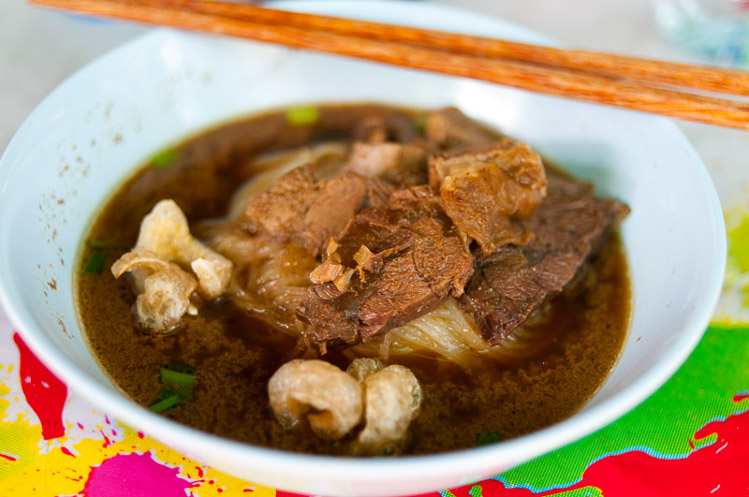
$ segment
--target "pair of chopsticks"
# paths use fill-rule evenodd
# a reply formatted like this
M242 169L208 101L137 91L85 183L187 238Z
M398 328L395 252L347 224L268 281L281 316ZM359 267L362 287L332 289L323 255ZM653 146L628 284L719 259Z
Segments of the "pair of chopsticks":
M201 0L29 0L35 4L99 16L231 36L365 59L400 66L487 81L530 91L740 129L749 130L749 100L735 100L702 94L706 92L749 97L749 73L738 71L671 63L595 52L559 49L494 39L376 23L269 9L246 4Z

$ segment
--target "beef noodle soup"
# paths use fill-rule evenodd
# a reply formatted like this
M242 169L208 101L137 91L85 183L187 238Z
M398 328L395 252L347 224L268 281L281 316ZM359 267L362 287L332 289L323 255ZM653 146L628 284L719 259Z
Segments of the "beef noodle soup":
M477 124L453 108L427 112L368 105L298 107L258 116L207 131L155 156L114 194L95 219L82 251L76 291L80 319L95 355L115 383L134 401L178 422L228 438L290 451L344 455L424 454L462 449L513 438L556 423L580 409L606 379L623 345L629 321L630 291L626 262L616 228L629 212L624 203L593 195L592 187L543 162L531 147Z

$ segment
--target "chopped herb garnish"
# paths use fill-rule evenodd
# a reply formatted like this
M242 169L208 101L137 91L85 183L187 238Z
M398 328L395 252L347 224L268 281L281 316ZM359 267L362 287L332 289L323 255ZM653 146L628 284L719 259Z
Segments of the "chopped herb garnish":
M150 166L154 168L160 169L165 168L171 165L178 157L178 153L176 149L170 148L162 151L153 157L150 161Z
M182 362L178 361L172 361L162 367L172 371L189 374L193 374L194 368Z
M158 400L149 408L155 412L160 412L164 410L175 406L183 400L193 401L193 390L195 383L194 368L178 361L174 361L160 368L160 381L163 387Z
M110 249L112 250L117 249L125 249L128 247L123 244L115 241L111 241L99 239L89 239L85 242L90 248L107 250Z
M384 454L386 455L390 455L394 454L395 450L396 449L392 446L389 446L384 449Z
M172 383L178 386L187 386L191 387L194 385L195 377L191 374L175 371L162 367L160 371L161 371L161 379L162 383Z
M420 134L424 135L426 131L427 116L426 115L423 115L419 116L415 119L414 124L417 130Z
M501 435L496 432L483 431L477 435L477 445L482 446L487 445L501 441Z
M179 403L181 399L180 395L176 393L172 393L172 394L158 401L148 408L153 412L158 413L175 406Z
M161 401L166 399L170 397L175 394L177 393L172 390L168 389L163 389L161 392L157 401Z
M173 392L177 394L182 398L189 400L193 400L193 389L195 381L195 377L192 374L174 371L163 366L160 370L161 376L161 383L166 386L173 387Z
M101 274L103 270L105 261L105 254L99 251L95 251L90 254L85 263L83 268L83 272L89 274Z
M288 122L293 125L298 126L312 125L319 121L320 117L319 111L316 107L308 106L301 106L288 109L286 113L286 117Z

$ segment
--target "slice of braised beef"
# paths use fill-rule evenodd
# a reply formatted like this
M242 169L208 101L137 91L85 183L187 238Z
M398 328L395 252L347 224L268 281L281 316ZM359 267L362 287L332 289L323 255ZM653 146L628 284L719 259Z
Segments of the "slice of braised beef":
M327 241L343 229L356 213L369 206L385 204L389 195L392 191L392 187L378 178L367 178L351 172L345 172L330 180L318 180L314 178L312 165L306 165L295 169L284 175L268 190L249 202L245 211L246 217L275 239L287 241L296 238L300 238L309 252L316 256L322 252Z
M406 188L426 183L427 179L427 161L430 151L428 143L421 137L414 118L401 112L393 111L387 114L374 114L366 117L358 122L353 133L354 141L344 169L368 177L378 177L400 188Z
M478 150L488 146L500 139L502 135L496 133L470 119L455 107L449 107L430 113L427 118L425 125L425 135L435 150L446 152L461 152L469 150Z
M524 245L532 238L532 234L521 227L517 221L527 218L535 211L546 194L547 183L544 165L539 155L530 149L529 145L505 139L480 152L463 153L449 157L433 157L429 159L430 183L438 183L444 210L461 232L478 243L484 253L488 254L506 244Z
M451 294L456 297L460 296L473 271L472 260L461 241L456 235L446 236L443 225L434 218L425 216L412 223L408 228L415 234L413 246L385 260L382 269L372 277L368 285L367 296L363 300L358 312L361 340L366 342L383 334L393 328L406 323L436 308Z
M305 339L322 354L342 349L362 341L366 342L381 336L386 332L434 309L449 295L460 296L473 272L473 259L443 213L438 212L436 204L429 204L439 198L433 192L428 196L420 186L415 193L408 190L395 192L388 208L372 207L359 213L336 239L338 256L343 265L356 269L346 289L342 291L331 282L310 286L305 299L297 310Z
M329 181L322 180L318 182L318 195L310 204L303 218L303 230L301 236L308 250L314 255L319 255L324 244L332 237L338 234L354 216L360 210L371 205L378 205L386 199L389 189L376 178L366 178L350 172L345 172Z
M366 177L378 177L401 188L406 188L427 182L427 163L429 152L427 145L422 141L414 141L409 143L383 142L377 143L355 142L352 147L344 169Z
M483 337L492 345L499 344L537 307L561 291L572 281L588 259L597 253L612 230L630 212L627 206L615 200L595 197L590 184L578 182L553 173L549 175L548 194L533 215L521 223L523 228L535 234L534 239L525 247L505 246L490 254L477 253L475 260L476 271L460 301L465 311L473 313Z
M405 143L409 142L415 139L419 136L419 131L413 118L405 113L393 110L383 113L372 113L359 120L354 127L353 136L354 140L369 143L378 143L387 141Z
M304 223L304 216L315 199L317 192L317 183L313 175L313 167L311 163L294 169L280 178L271 186L269 190L259 195L250 201L245 210L246 217L277 239L287 240L303 231Z

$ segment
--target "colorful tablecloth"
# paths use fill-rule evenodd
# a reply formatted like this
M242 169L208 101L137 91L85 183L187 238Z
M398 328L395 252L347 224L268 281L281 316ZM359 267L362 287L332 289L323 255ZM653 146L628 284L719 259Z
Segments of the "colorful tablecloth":
M652 397L615 423L579 441L477 485L433 493L429 497L575 496L749 496L749 210L748 135L693 125L687 130L708 165L727 207L730 253L724 298L713 322L699 346L678 373ZM146 435L129 429L86 402L46 372L23 345L0 310L0 497L83 495L90 497L135 497L285 495L273 489L229 477L177 453ZM68 17L37 12L20 0L0 0L0 38L5 42L0 90L4 98L0 118L0 149L35 102L65 75L135 28L78 22ZM515 13L514 18L577 46L616 51L634 51L667 58L674 54L653 35L650 17L641 8L648 0L622 2L537 0L532 2L498 2L491 0L439 0L500 14Z
M717 316L694 353L672 379L643 404L613 424L581 440L479 484L433 493L429 497L634 496L749 496L749 324L741 324L734 318L749 306L749 216L736 211L727 216L729 231L729 266L723 300ZM0 496L40 495L44 496L129 497L239 496L244 495L268 496L288 494L222 474L166 447L145 434L131 430L71 392L36 359L4 317L0 316Z

